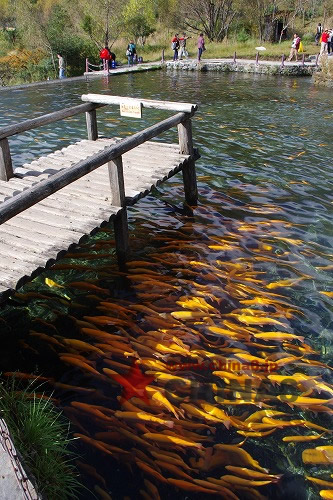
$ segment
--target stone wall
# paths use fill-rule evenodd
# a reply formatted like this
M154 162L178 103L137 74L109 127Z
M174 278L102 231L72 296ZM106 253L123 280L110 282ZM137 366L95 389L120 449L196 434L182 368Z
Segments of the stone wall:
M299 64L287 64L282 68L280 62L276 61L259 62L257 65L254 61L244 61L240 60L236 62L224 60L201 61L199 64L196 60L184 60L175 62L169 61L165 63L168 70L176 70L199 71L205 72L209 71L232 72L250 73L294 76L312 76L317 69L316 65L313 63L307 63L303 66Z

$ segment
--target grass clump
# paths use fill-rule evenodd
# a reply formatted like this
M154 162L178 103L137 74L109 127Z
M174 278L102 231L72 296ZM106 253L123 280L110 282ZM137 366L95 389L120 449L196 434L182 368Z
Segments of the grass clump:
M72 440L69 436L69 427L62 414L58 412L49 398L43 399L37 396L32 390L31 385L26 389L19 390L14 381L6 383L0 383L0 417L4 419L11 433L15 445L23 458L24 464L35 479L39 493L50 500L59 500L76 499L81 485L78 479L78 474L72 462L74 457L67 447Z

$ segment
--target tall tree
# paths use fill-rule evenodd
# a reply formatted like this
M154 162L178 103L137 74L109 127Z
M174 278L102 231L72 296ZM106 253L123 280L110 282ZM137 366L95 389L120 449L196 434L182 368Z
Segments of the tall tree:
M234 0L184 0L183 6L184 24L191 30L197 32L203 32L210 41L215 41L219 42L224 39L233 20L236 14L235 4Z
M107 44L110 48L120 35L124 24L124 21L121 14L123 6L122 0L73 0L70 2L63 0L66 5L71 18L79 34L87 37L100 49Z

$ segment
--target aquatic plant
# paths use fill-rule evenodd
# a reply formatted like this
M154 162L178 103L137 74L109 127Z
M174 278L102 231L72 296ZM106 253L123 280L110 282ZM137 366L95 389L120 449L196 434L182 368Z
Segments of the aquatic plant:
M69 445L72 440L69 436L69 425L63 416L55 407L50 399L41 395L36 395L32 388L32 382L24 389L18 385L14 378L9 381L0 385L0 416L6 421L16 446L23 458L24 464L28 470L35 479L39 493L44 496L53 500L62 499L75 499L80 488L77 471L73 464L74 454L69 449Z

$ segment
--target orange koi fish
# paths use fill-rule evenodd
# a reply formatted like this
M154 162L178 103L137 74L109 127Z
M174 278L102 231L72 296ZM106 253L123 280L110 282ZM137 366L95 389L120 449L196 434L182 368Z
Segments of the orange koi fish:
M169 435L154 433L146 433L142 436L146 439L168 444L172 444L185 447L192 447L200 449L204 448L203 447L201 443L196 443L192 441L185 439L181 437L177 437Z
M252 469L249 469L245 467L241 467L229 465L226 465L225 468L235 474L246 479L255 480L268 480L276 482L276 480L278 480L283 476L281 475L275 475L267 473L263 473Z
M298 435L292 436L286 436L282 438L282 441L287 442L303 442L316 440L321 438L324 434L323 432L322 434L318 435L310 435L302 436Z
M108 289L102 288L91 283L87 282L80 281L78 282L72 282L67 284L68 287L76 288L82 290L86 291L90 291L98 293L102 293L108 295L110 295L110 291Z
M260 464L247 452L241 448L240 448L235 445L215 444L214 449L230 454L230 461L237 461L239 465L243 465L244 467L249 466L258 470L264 473L268 473L268 470L260 466Z
M75 366L84 371L87 371L94 374L95 375L101 376L101 374L91 366L83 361L72 356L64 355L60 355L59 357L64 363Z

